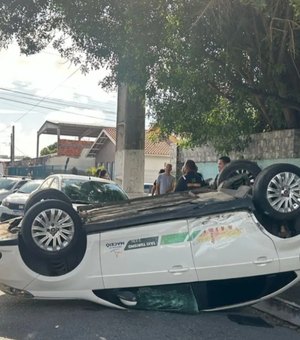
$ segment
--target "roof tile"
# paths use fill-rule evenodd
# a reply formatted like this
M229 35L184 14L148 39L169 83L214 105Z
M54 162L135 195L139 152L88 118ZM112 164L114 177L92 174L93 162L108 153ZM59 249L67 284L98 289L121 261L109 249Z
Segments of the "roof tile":
M167 156L170 156L171 148L171 141L162 141L154 142L149 139L149 135L146 131L145 140L145 155ZM110 127L104 129L105 133L108 135L116 142L116 128Z

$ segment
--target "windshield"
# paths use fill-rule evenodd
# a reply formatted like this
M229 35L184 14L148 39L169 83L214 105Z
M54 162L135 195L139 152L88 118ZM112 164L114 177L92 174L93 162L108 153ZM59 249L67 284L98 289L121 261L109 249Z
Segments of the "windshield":
M0 181L0 189L11 190L14 186L18 180L16 179L1 178Z
M43 182L41 181L30 181L26 183L22 186L21 187L18 191L20 193L30 193L36 189L38 188L38 186Z
M62 191L70 198L72 202L91 203L95 203L110 202L127 200L128 198L125 192L119 187L113 183L107 183L95 181L89 181L81 179L63 179L62 184Z

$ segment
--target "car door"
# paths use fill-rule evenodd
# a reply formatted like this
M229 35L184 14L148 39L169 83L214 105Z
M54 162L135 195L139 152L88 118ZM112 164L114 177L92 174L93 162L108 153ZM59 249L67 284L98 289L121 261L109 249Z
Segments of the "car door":
M188 224L191 237L191 243L196 271L200 281L217 280L246 277L275 273L279 272L279 261L275 246L272 240L255 222L250 213L242 211L208 216L189 220Z
M136 227L128 227L117 230L105 232L101 233L101 264L104 284L106 288L127 287L138 287L151 285L166 284L197 281L197 277L193 262L186 220L179 220L143 225Z

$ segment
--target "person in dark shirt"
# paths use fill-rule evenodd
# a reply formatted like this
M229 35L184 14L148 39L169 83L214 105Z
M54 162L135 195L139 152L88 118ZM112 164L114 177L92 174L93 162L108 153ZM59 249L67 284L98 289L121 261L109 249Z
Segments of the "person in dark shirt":
M182 191L197 189L204 186L205 184L202 174L198 173L198 169L194 161L192 160L187 160L184 165L182 169L183 174L180 178L175 189L175 192Z
M151 191L151 195L154 196L156 192L157 179L155 179L155 180L152 187ZM159 174L161 174L165 172L165 169L160 169L159 172Z
M103 169L98 169L96 173L97 177L110 180L109 173L108 175L107 170Z

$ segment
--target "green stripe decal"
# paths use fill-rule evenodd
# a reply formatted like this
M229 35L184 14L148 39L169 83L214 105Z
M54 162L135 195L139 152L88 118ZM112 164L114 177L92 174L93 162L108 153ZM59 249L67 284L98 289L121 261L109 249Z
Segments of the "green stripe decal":
M192 232L192 233L189 237L187 241L191 241L195 239L197 237L201 230L196 230Z
M162 245L167 244L172 244L184 242L188 234L187 232L185 232L183 233L172 234L164 235L161 237L161 243Z

